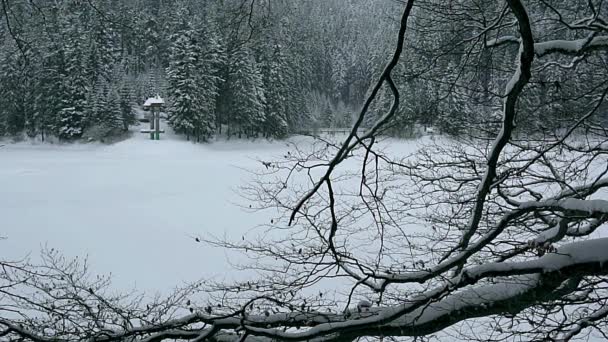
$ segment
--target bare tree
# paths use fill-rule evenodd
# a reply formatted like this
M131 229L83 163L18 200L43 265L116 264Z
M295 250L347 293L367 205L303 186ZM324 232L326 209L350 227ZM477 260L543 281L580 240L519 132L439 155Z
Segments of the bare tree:
M236 241L208 240L210 244L243 252L251 261L237 267L262 273L261 279L230 283L199 283L177 291L173 296L148 302L138 295L112 295L105 278L89 277L85 264L63 259L49 250L42 265L3 262L0 280L0 338L11 340L48 341L158 341L174 339L224 341L350 341L360 338L431 338L440 334L485 341L518 338L526 340L568 340L581 337L593 330L605 334L608 313L605 277L608 272L608 239L598 237L608 218L608 201L599 199L608 184L607 135L601 116L608 88L605 53L608 43L605 2L597 1L558 2L506 0L501 8L475 12L481 3L467 0L442 9L434 2L407 0L403 9L394 55L376 82L352 129L341 144L320 139L308 148L297 145L280 161L265 162L267 171L243 193L259 205L256 209L281 208L281 213L257 236ZM405 35L410 24L416 26L418 39L424 39L423 16L453 19L469 32L452 42L468 58L452 71L461 76L450 80L454 93L466 86L464 69L489 50L500 60L509 56L511 61L494 69L502 78L483 87L492 95L488 101L500 101L500 130L486 130L480 138L440 139L404 156L379 136L400 108L408 105L393 78L410 35ZM576 103L576 109L560 119L560 126L530 132L517 126L523 114L530 117L556 108L554 101L536 101L544 95L536 90L549 77L559 77L560 89L573 81L571 96L561 104ZM388 87L393 100L390 108L365 134L358 133L382 86ZM443 64L434 62L413 77L424 77ZM539 25L551 26L551 30L537 31ZM437 50L437 60L450 52ZM410 22L415 12L418 23Z

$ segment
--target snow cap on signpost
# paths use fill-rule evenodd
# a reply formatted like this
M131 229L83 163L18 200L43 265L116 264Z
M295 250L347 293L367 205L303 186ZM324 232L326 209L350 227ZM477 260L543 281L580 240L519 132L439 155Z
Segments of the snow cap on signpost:
M165 103L163 99L159 96L157 95L156 97L148 98L145 102L143 106L144 108L157 107L162 107Z
M149 133L151 140L160 140L160 134L165 132L160 129L160 113L163 106L165 102L161 97L157 95L157 96L152 98L148 98L143 105L144 109L150 111L150 130L141 130L142 133Z

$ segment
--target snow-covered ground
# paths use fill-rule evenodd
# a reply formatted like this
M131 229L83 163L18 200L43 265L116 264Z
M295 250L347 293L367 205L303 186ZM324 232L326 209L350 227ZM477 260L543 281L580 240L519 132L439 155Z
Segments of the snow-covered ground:
M249 213L236 204L248 204L236 193L236 187L248 179L248 170L264 167L257 159L267 159L284 154L288 148L284 142L250 141L222 141L207 145L189 143L169 135L160 141L151 141L143 134L135 133L132 138L113 145L53 145L7 144L0 148L0 235L9 238L0 242L3 258L21 258L30 253L35 258L43 245L57 249L69 257L88 256L93 272L112 274L115 288L163 292L185 281L193 281L203 278L225 276L228 266L225 251L209 248L195 242L194 236L209 234L222 235L238 238L254 226L267 222L266 213Z
M175 286L202 279L231 277L229 255L223 250L210 248L195 241L195 237L210 234L238 239L257 226L269 222L271 212L252 213L242 209L249 204L237 194L237 187L250 179L249 170L264 169L260 160L280 159L290 148L286 142L223 140L208 144L192 144L168 132L158 141L151 141L135 127L133 137L113 145L88 144L58 145L24 143L3 145L0 149L0 235L9 238L0 242L3 259L18 259L30 254L34 260L43 245L60 250L67 257L88 256L93 273L112 274L114 290L136 289L147 292L168 292ZM417 147L417 142L399 141L386 146L402 155L412 153ZM309 138L299 137L290 140L300 146L311 142Z

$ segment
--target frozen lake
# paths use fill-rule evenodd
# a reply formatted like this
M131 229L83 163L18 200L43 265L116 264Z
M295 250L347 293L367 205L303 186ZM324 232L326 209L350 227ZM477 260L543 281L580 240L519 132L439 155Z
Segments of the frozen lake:
M248 141L228 141L205 145L176 140L148 141L141 135L114 145L50 145L8 144L0 149L0 216L2 220L0 235L9 238L0 242L3 258L21 258L29 254L35 259L43 245L60 250L67 257L88 256L93 273L113 274L114 286L119 289L137 289L147 291L165 291L186 281L225 276L228 266L225 251L207 247L194 241L194 236L212 234L238 238L253 227L266 221L266 213L249 213L236 204L248 205L237 193L236 187L249 179L247 171L263 167L257 158L268 159L283 154L288 148L284 142Z

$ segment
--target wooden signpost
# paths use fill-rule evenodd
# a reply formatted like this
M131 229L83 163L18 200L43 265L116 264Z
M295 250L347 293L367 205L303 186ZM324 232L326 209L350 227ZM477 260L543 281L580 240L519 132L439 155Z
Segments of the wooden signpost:
M160 129L160 115L162 108L164 104L164 100L158 96L153 98L149 98L144 104L144 109L148 109L150 113L149 116L150 126L150 130L143 129L139 132L148 134L149 132L151 140L160 140L160 134L165 132Z

